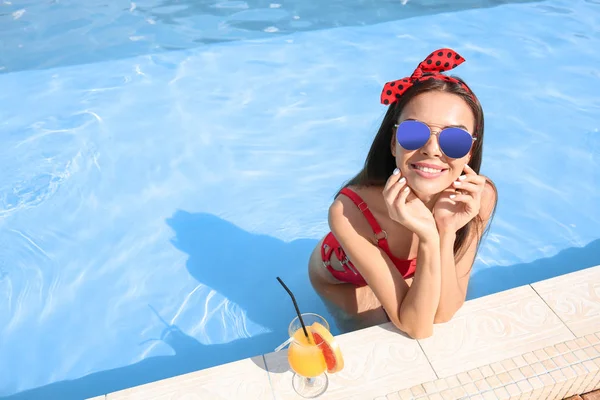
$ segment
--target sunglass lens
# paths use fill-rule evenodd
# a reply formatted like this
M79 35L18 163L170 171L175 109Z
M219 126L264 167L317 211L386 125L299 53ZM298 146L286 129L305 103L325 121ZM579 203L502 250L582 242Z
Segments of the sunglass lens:
M396 135L399 144L406 150L417 150L426 144L430 136L430 131L427 125L420 122L407 120L402 122L398 127Z
M461 158L467 155L471 148L473 141L472 136L465 130L458 128L447 128L442 131L439 136L439 143L442 150L446 156L453 158Z

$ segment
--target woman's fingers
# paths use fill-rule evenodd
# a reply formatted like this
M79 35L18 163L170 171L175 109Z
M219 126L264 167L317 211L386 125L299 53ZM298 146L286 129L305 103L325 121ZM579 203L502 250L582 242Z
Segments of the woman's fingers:
M474 202L474 200L472 196L467 194L462 194L458 193L460 194L453 194L448 197L452 200L452 201L457 202L467 203Z
M472 195L474 195L479 192L480 192L481 188L477 184L465 181L456 181L452 184L456 189L467 192Z
M397 167L390 176L385 184L383 192L385 193L388 190L400 179L401 179L402 175L399 169Z
M486 179L483 175L478 175L473 169L466 164L464 169L465 173L465 174L460 176L457 181L468 182L469 182L480 185L484 185L486 183Z
M389 186L386 183L386 189L384 189L384 195L386 202L389 206L393 205L400 191L406 185L406 181L405 177L397 178L391 180L388 180ZM398 176L402 174L398 174ZM394 177L394 175L391 176Z
M466 162L463 169L466 174L472 176L478 176L478 175Z
M410 194L410 189L406 184L400 191L394 203L397 209L400 211L406 203L408 195Z
M464 169L468 174L460 176L457 180L453 182L452 186L458 191L460 190L463 194L469 195L475 199L479 199L485 187L486 181L485 177L478 175L469 167Z

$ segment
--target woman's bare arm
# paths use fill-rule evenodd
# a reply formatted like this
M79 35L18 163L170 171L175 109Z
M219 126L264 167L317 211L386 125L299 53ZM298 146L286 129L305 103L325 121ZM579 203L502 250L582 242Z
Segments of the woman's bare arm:
M467 237L468 244L466 250L460 259L455 262L454 245L456 237L456 232L440 230L441 260L441 287L440 302L435 317L434 323L441 323L449 321L465 302L470 274L475 258L477 250L477 245L493 211L496 198L496 194L491 185L486 184L481 198L481 206L479 214L482 220L481 226Z
M372 232L367 229L357 229L358 219L364 217L352 202L342 196L334 201L329 210L329 224L332 231L344 249L348 257L363 277L388 314L393 324L413 338L423 338L432 335L434 319L439 303L441 288L441 260L439 235L435 232L420 239L419 243L416 272L411 286L409 287L390 259L372 240Z

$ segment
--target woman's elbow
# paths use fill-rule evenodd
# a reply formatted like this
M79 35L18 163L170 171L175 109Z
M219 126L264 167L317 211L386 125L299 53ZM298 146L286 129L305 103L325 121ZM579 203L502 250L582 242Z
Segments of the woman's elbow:
M404 324L394 323L395 326L406 335L413 339L425 339L431 337L433 334L433 325L429 326L409 326L411 325L405 326Z
M406 332L409 337L416 340L425 339L430 338L433 334L433 329L422 329L418 330L415 330L407 332Z
M416 325L396 323L395 324L396 327L403 332L408 336L413 339L425 339L431 337L433 334L433 325L443 323L449 322L453 317L455 313L447 313L443 314L436 314L434 318L433 324L414 324Z
M430 338L433 334L433 327L432 326L430 327L411 328L407 329L404 332L411 338L416 340Z
M451 314L443 314L439 315L437 313L434 319L434 324L440 324L449 322L453 317L455 315Z
M443 309L438 309L434 317L434 324L446 323L450 321L458 311L462 305L462 302L454 307L450 308L447 307Z

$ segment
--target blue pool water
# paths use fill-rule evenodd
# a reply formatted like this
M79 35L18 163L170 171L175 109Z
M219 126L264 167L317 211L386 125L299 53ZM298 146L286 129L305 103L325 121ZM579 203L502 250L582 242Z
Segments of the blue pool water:
M80 399L270 351L283 340L295 310L274 277L281 276L296 294L303 310L328 314L310 287L305 273L308 254L327 230L326 212L337 187L359 169L385 108L378 103L382 83L410 73L421 59L438 47L453 47L468 60L454 71L468 81L484 104L487 131L482 172L496 181L500 195L495 221L477 259L468 296L476 297L600 263L600 0L499 1L461 0L444 7L439 0L259 1L60 1L2 0L0 8L0 395L13 399Z

